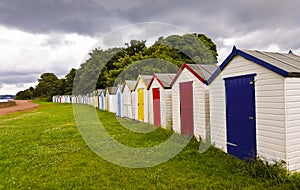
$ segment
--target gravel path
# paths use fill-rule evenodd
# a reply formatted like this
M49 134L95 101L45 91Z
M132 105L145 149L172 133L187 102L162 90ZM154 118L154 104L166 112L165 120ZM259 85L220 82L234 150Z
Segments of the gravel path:
M0 109L0 116L7 115L5 114L10 114L16 112L27 110L30 110L35 108L38 107L38 104L33 103L29 100L16 100L16 105L11 107L3 108Z

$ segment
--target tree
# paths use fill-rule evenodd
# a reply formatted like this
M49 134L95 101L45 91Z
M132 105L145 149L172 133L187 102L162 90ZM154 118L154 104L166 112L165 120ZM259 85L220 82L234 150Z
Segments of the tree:
M56 89L50 94L57 95L63 95L67 93L65 93L66 85L66 79L58 79L56 82Z
M38 83L39 82L34 91L34 97L36 97L47 98L48 100L52 98L51 97L57 93L58 89L59 81L56 75L52 73L45 73L41 75L40 79L38 79Z
M52 73L46 73L42 74L35 89L28 89L17 94L17 97L24 98L41 97L50 100L53 95L87 94L97 89L103 89L108 86L112 86L116 83L121 83L127 79L135 80L139 74L149 74L163 72L177 72L182 63L197 64L211 64L217 62L217 50L216 46L212 40L203 34L186 34L181 36L177 35L172 35L165 38L161 36L151 47L146 47L146 41L132 40L126 44L125 48L116 47L105 50L98 48L94 49L89 55L89 59L82 63L79 69L71 69L69 73L63 78L59 79Z
M193 64L213 64L217 63L217 51L216 46L211 39L207 37L203 34L199 34L195 33L193 34L186 34L182 36L176 35L171 35L164 39L163 37L159 38L159 39L154 46L162 46L160 45L172 47L171 48L171 54L167 54L175 60Z
M109 70L108 74L108 81L107 85L113 85L114 82L119 83L127 79L136 79L138 74L151 74L154 72L177 72L178 68L183 63L195 64L199 63L204 64L212 64L217 63L217 55L216 45L207 37L203 34L187 34L182 36L176 35L171 35L166 38L160 37L151 47L147 48L146 46L138 45L138 42L143 45L145 41L140 42L131 40L130 47L127 43L127 48L124 50L125 56L118 59L114 64L117 68ZM133 49L132 46L136 46L140 47L137 52L133 53L129 53Z
M67 95L71 95L72 93L73 86L74 80L77 70L73 68L72 68L69 73L65 76L65 83L64 94Z
M15 97L16 100L29 100L33 98L34 90L34 88L32 87L29 88L23 91L18 92Z
M84 62L78 70L76 75L74 79L73 93L76 94L86 94L92 92L96 87L96 85L101 88L105 88L107 86L108 74L109 70L115 69L114 62L116 60L122 55L122 50L125 48L114 48L106 50L98 49L93 50L90 54L90 58Z

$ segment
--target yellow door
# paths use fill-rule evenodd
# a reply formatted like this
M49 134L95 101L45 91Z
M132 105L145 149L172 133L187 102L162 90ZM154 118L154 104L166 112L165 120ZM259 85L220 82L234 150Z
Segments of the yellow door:
M142 89L138 89L138 120L143 121L144 119L144 89L140 88Z
M98 96L95 95L94 98L94 107L97 108L98 108Z

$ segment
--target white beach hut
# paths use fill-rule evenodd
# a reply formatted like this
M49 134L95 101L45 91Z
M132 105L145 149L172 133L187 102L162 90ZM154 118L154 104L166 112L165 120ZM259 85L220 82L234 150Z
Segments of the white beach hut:
M99 109L99 98L100 90L98 89L94 91L94 107Z
M209 100L208 88L206 84L206 81L217 68L217 66L215 65L187 64L183 64L180 68L176 75L171 83L172 89L172 102L173 130L176 132L187 135L193 135L198 138L209 140L210 135L209 132Z
M148 94L147 87L152 77L152 75L139 75L137 79L134 87L135 95L134 105L135 107L135 119L141 121L148 122Z
M76 100L76 96L74 95L72 95L72 102L70 103L77 103Z
M148 95L149 107L149 122L150 124L154 124L156 126L161 126L165 128L172 128L172 98L171 83L176 74L172 73L154 73L148 85L148 91L149 97Z
M95 102L96 100L95 107L102 110L103 110L102 107L102 102L101 95L104 90L102 89L97 89L95 93Z
M57 102L57 96L52 96L52 102L55 102L53 103Z
M288 169L300 171L300 65L300 56L292 54L264 52L260 51L240 50L234 47L231 53L227 58L220 66L220 70L216 72L208 81L210 85L210 100L211 112L210 116L211 124L211 139L216 146L222 149L226 152L242 159L258 156L268 160L282 160L286 161Z
M99 99L99 109L104 110L106 110L106 104L105 106L106 98L105 99L106 90L105 89L103 90L104 89L100 90Z
M134 90L133 89L136 82L136 81L129 80L125 80L125 81L122 88L122 113L122 117L129 118L133 119L133 107L134 109L133 100L133 94Z
M116 94L117 90L117 87L107 87L106 90L106 97L105 95L106 100L105 102L106 106L106 110L110 112L115 113L117 112L116 107L117 109L117 98Z
M122 115L122 110L123 112L122 107L122 100L123 102L122 97L122 91L123 85L119 85L121 84L117 85L116 96L116 102L117 100L116 105L115 111L116 109L116 115L119 117L123 116Z
M94 92L90 92L92 93L88 93L87 96L87 104L91 106L94 106L95 102L94 104Z

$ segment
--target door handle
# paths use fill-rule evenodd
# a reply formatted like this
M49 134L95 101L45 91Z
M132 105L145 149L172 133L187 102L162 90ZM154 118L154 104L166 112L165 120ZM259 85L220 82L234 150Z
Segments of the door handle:
M233 146L237 147L237 145L233 143L227 142L227 145Z
M249 116L248 119L250 120L254 120L254 117L253 116Z

